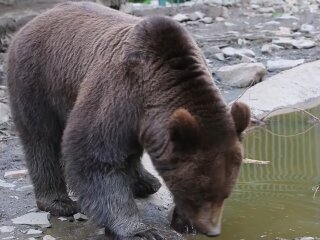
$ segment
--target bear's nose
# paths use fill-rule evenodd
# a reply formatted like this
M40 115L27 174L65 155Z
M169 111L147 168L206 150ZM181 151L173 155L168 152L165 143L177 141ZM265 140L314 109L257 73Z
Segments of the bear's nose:
M221 233L221 224L223 209L223 202L221 203L211 203L204 206L199 212L194 222L195 225L197 230L210 237L215 237L220 235Z
M221 232L221 229L219 228L215 229L213 229L208 231L206 234L208 237L216 237L220 236Z

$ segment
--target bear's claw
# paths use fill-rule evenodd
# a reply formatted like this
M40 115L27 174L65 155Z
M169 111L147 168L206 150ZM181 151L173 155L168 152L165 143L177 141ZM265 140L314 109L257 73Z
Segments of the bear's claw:
M136 240L163 240L167 239L165 237L161 235L161 233L154 229L150 229L152 230L147 230L147 231L136 234L134 238Z
M36 201L38 208L43 211L50 212L51 215L56 216L71 216L74 214L79 212L79 208L77 204L77 202L71 200L69 197L66 196L62 198L61 197L57 198L52 197L40 198Z

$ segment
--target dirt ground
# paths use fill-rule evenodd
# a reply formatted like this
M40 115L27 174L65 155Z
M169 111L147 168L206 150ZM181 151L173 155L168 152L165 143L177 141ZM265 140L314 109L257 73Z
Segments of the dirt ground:
M207 24L197 21L188 21L183 23L194 37L208 59L210 68L214 74L217 69L223 66L241 63L243 60L237 56L226 57L223 61L216 59L213 47L230 46L236 48L246 48L255 52L255 61L265 64L271 59L305 59L305 63L320 59L320 48L319 44L320 34L320 12L317 7L315 11L312 3L300 7L288 4L282 7L275 4L270 6L249 4L230 6L222 11L222 6L201 5L170 10L172 15L181 12L192 12L204 10L209 12L212 7L211 15L207 15L213 18L213 23ZM36 227L12 225L11 219L35 210L36 206L29 178L13 179L3 179L6 171L26 169L22 148L15 134L14 127L10 121L0 124L0 226L15 226L14 230L8 233L0 232L0 239L25 239L42 236L49 234L59 239L98 239L103 238L98 230L87 222L62 222L54 217L51 223L53 228L43 229L46 234L29 235L25 234L28 229L40 229ZM0 24L2 18L12 17L18 19L22 16L35 15L47 8L62 0L46 1L27 0L16 6L5 6L0 4ZM290 37L298 36L315 41L315 47L307 49L300 49L286 48L267 54L261 53L261 47L277 37L285 37L289 34L283 29L288 27ZM0 95L0 103L7 104L8 101L5 88L5 82L4 65L5 53L1 53L1 45L0 48ZM216 81L226 99L230 101L243 92L243 88L233 88ZM163 206L158 202L149 206L148 210L156 209L153 214L149 214L149 219L157 218L157 211L167 212L171 205ZM309 24L315 27L312 32L303 32L299 30L302 24ZM279 19L284 13L288 13L295 17L288 19ZM266 77L280 72L281 70L267 72ZM165 218L153 222L169 224ZM13 185L5 187L1 186L1 181ZM274 9L270 12L260 10L269 7ZM6 36L1 42L10 41ZM167 14L166 10L161 10L160 14ZM142 10L138 15L145 15ZM150 12L159 10L147 10ZM283 31L279 30L281 26Z

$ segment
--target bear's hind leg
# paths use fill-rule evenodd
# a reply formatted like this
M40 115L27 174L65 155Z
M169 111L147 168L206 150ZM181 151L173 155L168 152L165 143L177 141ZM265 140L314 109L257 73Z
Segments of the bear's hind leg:
M145 169L139 160L135 169L134 170L134 174L133 179L134 177L133 186L132 184L134 196L137 198L145 198L152 194L156 193L160 188L161 184L159 180Z
M25 116L16 116L14 119L24 147L25 156L29 172L34 188L37 206L41 210L50 212L53 215L68 216L78 212L77 204L69 198L64 177L63 167L60 161L60 146L62 130L57 120L53 115L49 113L48 108L42 112L38 112L37 116L29 118L27 112L24 112ZM25 119L22 123L21 119Z

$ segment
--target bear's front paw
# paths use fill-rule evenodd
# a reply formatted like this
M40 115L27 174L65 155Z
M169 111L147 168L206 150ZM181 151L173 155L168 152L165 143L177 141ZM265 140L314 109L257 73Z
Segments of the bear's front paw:
M179 214L175 207L172 218L171 227L178 232L184 234L195 234L197 233L195 228L193 226L186 218Z
M56 216L71 216L74 214L79 212L79 208L77 204L77 202L73 201L68 197L67 196L62 198L61 197L57 198L53 197L44 197L38 198L36 202L39 209L43 211L50 212L51 215Z

